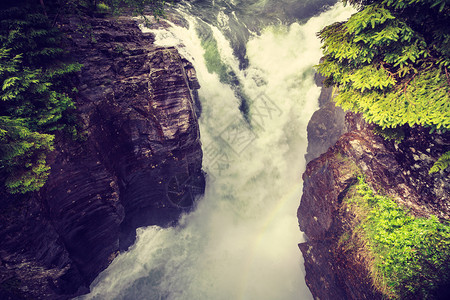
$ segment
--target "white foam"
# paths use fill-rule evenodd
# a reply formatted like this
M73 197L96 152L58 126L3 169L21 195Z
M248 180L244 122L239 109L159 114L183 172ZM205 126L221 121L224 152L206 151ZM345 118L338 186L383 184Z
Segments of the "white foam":
M218 76L207 72L200 41L195 32L196 19L189 17L190 29L173 26L169 33L157 32L156 41L159 45L175 46L194 63L201 86L199 91L203 109L200 125L204 152L204 168L209 174L207 187L204 198L200 200L196 210L183 218L179 227L164 229L153 227L139 229L136 244L127 252L122 254L97 278L87 299L181 299L185 300L274 299L312 299L304 280L301 253L296 245L303 240L295 215L301 196L301 174L304 168L304 155L306 151L306 128L308 120L316 108L319 89L314 85L312 65L317 64L322 52L315 33L324 25L348 17L350 10L337 6L303 25L296 24L267 28L260 36L251 38L247 46L250 67L240 72L229 45L218 30L213 30L223 61L228 63L238 75L243 89L252 101L250 108L250 120L252 127L247 128L238 107L239 103L230 87L220 82ZM218 161L214 151L223 151L222 159ZM221 168L216 167L222 162Z

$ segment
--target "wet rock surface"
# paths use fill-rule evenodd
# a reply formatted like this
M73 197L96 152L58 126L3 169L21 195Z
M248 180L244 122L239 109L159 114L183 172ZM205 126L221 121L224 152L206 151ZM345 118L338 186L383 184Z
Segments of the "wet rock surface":
M304 187L298 214L300 228L306 235L307 241L299 245L305 259L306 279L307 284L316 299L382 299L382 295L373 289L368 272L363 261L355 251L348 251L340 246L339 239L353 218L343 209L342 201L348 190L356 181L356 173L364 174L367 182L377 190L389 196L416 216L427 217L432 214L446 220L450 219L450 190L449 169L430 175L428 171L439 156L450 149L450 134L430 134L428 129L420 128L404 128L405 138L399 145L392 141L387 141L374 133L373 126L365 123L358 114L346 113L345 124L338 125L346 131L326 152L309 162L303 175ZM313 131L328 120L316 120L311 126ZM336 132L331 130L331 136Z
M330 146L334 145L338 138L347 131L345 120L345 112L340 107L336 107L334 102L331 100L332 98L333 87L323 87L323 81L325 78L318 73L315 76L315 81L318 86L322 87L320 96L319 97L319 105L320 109L313 113L307 127L308 140L307 153L305 157L307 163L316 158L327 151Z
M82 124L80 141L62 136L57 137L56 149L49 158L51 165L51 175L46 185L38 192L23 196L14 196L1 192L1 222L0 237L2 241L0 248L0 299L64 299L87 292L89 285L99 272L105 269L119 252L128 248L134 241L136 227L152 225L167 226L176 224L179 216L193 206L196 198L204 192L204 178L201 170L202 154L197 119L192 95L199 86L193 66L180 56L176 49L155 47L152 34L142 34L132 18L121 17L117 20L68 18L59 24L68 37L67 48L83 66L78 83L79 94L76 100L77 112Z

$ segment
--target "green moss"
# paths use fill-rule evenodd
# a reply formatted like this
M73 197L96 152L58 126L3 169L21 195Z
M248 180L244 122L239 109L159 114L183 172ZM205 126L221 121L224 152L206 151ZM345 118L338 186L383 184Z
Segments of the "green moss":
M102 2L98 3L97 3L96 7L98 12L101 13L107 13L111 11L111 10L110 6Z
M345 203L357 218L359 224L353 229L358 232L358 238L362 239L361 244L366 245L364 249L374 286L389 298L396 299L434 299L440 288L450 285L450 227L448 223L442 223L434 216L427 218L419 218L411 215L390 198L378 194L360 177L350 196L345 199ZM345 241L345 236L340 238Z
M228 67L222 62L220 54L218 48L217 42L214 37L210 36L200 42L205 51L204 53L204 57L208 71L209 72L218 74L220 81L224 83L230 83L231 81L230 75L228 73Z

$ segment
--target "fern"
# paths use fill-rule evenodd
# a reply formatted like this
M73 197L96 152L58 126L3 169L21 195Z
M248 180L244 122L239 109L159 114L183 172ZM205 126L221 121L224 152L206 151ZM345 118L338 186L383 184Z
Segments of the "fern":
M429 172L429 174L431 174L444 170L450 166L450 151L448 151L440 156L439 158L430 169Z

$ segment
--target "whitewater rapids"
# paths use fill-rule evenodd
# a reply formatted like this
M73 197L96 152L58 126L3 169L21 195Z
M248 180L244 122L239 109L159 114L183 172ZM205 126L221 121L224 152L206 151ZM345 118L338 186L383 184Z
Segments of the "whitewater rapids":
M91 292L80 299L144 299L217 300L256 299L260 300L313 299L305 283L302 257L297 244L303 241L296 215L302 191L301 175L305 167L304 155L307 147L306 130L308 121L316 108L320 90L313 82L314 73L313 66L317 64L322 54L316 34L321 28L336 21L345 20L352 11L337 4L305 23L279 24L266 27L258 34L253 34L246 44L248 67L242 70L229 42L222 32L233 15L222 16L217 25L207 24L197 18L181 12L189 24L189 29L174 25L166 30L154 30L157 45L177 47L182 55L194 64L201 87L198 94L202 105L202 113L199 121L204 155L203 169L208 173L205 196L199 199L195 211L183 216L178 227L164 229L154 226L138 229L136 243L126 252L120 254L108 268L100 274L91 286ZM245 95L249 111L244 112L239 108L242 102L235 87L221 79L220 74L212 72L204 53L212 47L220 54L220 60L228 72L233 72L238 80L240 94ZM200 25L210 27L215 45L207 45L198 34Z

